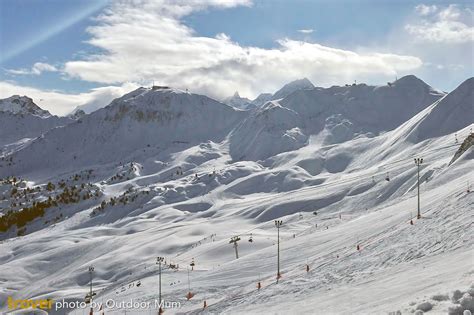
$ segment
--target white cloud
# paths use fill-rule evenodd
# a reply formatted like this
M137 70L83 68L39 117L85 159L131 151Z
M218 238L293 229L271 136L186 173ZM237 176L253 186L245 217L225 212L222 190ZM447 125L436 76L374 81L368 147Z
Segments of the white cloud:
M96 88L87 93L71 94L54 91L47 91L25 86L20 86L10 82L0 81L0 98L6 98L12 95L25 95L32 98L35 103L42 108L47 110L56 115L65 115L69 113L78 106L85 104L91 111L109 104L114 99L137 88L138 86L132 83L126 83L120 86L112 86Z
M39 75L43 73L44 72L57 72L60 70L59 69L52 65L46 63L38 62L33 65L31 69L24 69L26 68L18 69L7 69L6 72L15 75Z
M401 71L409 71L420 67L422 63L418 57L373 52L369 53L359 53L348 50L337 49L321 45L288 39L280 39L277 47L269 49L242 46L232 40L226 34L218 34L214 38L197 36L193 30L182 23L181 18L195 10L203 9L209 6L228 7L239 5L251 5L247 0L169 1L164 0L151 2L139 0L134 2L123 2L115 3L97 18L97 25L88 28L91 38L88 43L104 51L85 59L67 62L63 69L69 76L88 81L112 84L130 81L163 84L183 88L217 97L222 97L232 94L237 88L242 95L253 96L263 91L274 91L290 80L307 77L319 85L343 84L354 80L378 82L392 77Z
M428 5L420 4L415 7L415 11L419 14L423 16L425 16L433 13L437 11L438 9L439 8L435 5Z
M43 72L57 72L58 70L55 66L45 63L38 62L34 64L32 68L32 72L37 75L41 74Z
M301 30L296 30L299 32L305 34L309 34L314 32L314 30L312 29L299 29Z
M415 8L416 12L420 15L421 20L414 24L406 24L405 29L419 41L458 44L474 41L474 12L469 8L462 8L453 4L441 9L434 6L428 6L420 5Z

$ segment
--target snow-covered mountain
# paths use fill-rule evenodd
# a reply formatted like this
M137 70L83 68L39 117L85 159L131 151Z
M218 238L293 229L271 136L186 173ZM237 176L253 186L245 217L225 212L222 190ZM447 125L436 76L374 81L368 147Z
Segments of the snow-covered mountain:
M230 140L230 155L236 160L258 160L267 158L282 152L295 150L307 144L308 136L304 134L302 130L304 125L302 117L295 112L287 108L283 107L276 102L269 102L251 113L232 133Z
M302 79L296 80L289 83L285 85L279 90L274 93L272 97L273 100L285 98L294 92L300 90L312 89L315 87L308 78L304 78Z
M416 130L418 141L427 140L425 139L451 134L462 128L469 126L474 122L474 78L470 78L461 84L460 86L437 102L430 106L430 109L417 126Z
M260 95L255 98L252 102L255 106L259 107L266 103L267 102L273 99L273 95L270 93L261 93Z
M75 109L73 112L66 116L70 118L71 118L75 120L79 119L86 115L86 113L81 109Z
M312 89L315 87L307 78L297 80L293 81L285 85L280 89L273 94L269 93L262 93L253 100L246 98L242 98L236 91L234 95L223 100L224 103L235 108L247 110L262 106L264 104L269 101L281 99L286 97L294 92L299 90Z
M0 155L12 152L30 143L33 139L54 128L66 125L72 122L71 118L53 116L47 111L42 109L34 103L32 99L25 96L18 96L14 96L0 100Z
M13 156L13 160L24 161L8 173L0 172L3 175L21 174L47 168L58 170L62 168L70 170L91 165L124 162L133 158L133 156L150 155L160 152L180 148L207 141L222 141L228 133L245 114L205 96L193 94L170 88L156 90L149 88L140 88L115 100L108 106L92 113L60 129L53 129Z
M384 131L392 130L445 95L445 93L435 90L421 80L413 76L406 76L389 85L381 86L369 86L365 84L346 86L334 86L330 88L319 88L297 91L280 101L281 105L297 112L304 120L304 126L308 133L313 134L325 130L327 143L336 143L346 141L360 135L372 136Z
M0 99L0 112L9 112L15 114L29 114L37 116L44 118L51 116L51 114L47 111L42 109L34 103L32 99L26 96L14 95L10 97L5 99Z
M244 98L240 97L239 93L236 91L233 96L230 97L223 100L223 103L236 108L239 109L248 110L254 108L255 106L251 100L247 98Z
M163 299L182 303L179 309L167 308L165 314L408 314L420 311L436 314L463 314L464 310L474 311L473 270L474 240L470 235L474 195L468 183L474 183L474 152L471 145L460 150L461 143L472 143L472 77L448 94L439 92L412 75L385 86L358 85L300 89L248 111L238 110L207 97L168 88L140 88L113 101L109 106L87 115L64 127L54 129L0 161L0 228L0 280L9 284L0 288L0 311L5 311L7 297L83 301L89 286L88 265L93 265L95 301L153 301L157 298L158 274L156 256L164 257L162 277ZM413 157L425 158L420 168L421 218L417 219L417 170ZM276 282L277 240L276 218L284 223L279 230L281 278ZM151 309L126 309L128 315L158 312L153 303ZM58 314L84 314L84 309L59 309ZM229 239L239 235L238 260ZM124 308L107 309L105 314L122 314ZM185 297L189 290L196 295L189 300ZM186 271L192 262L194 271Z
M231 156L235 159L263 160L279 153L295 150L308 144L308 139L312 137L327 144L344 142L357 137L371 137L395 128L445 95L444 93L435 90L414 76L408 76L400 79L390 86L368 86L364 84L349 86L325 88L303 89L298 90L281 100L269 102L250 113L243 123L233 132L230 141Z

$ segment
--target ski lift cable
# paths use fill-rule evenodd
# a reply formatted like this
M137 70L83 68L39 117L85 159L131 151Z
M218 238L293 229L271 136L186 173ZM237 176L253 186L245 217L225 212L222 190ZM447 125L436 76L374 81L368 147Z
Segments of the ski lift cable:
M374 237L369 237L367 241L360 242L364 245L364 248L377 242L381 240L400 232L394 228L406 225L406 221L401 222L403 223L398 222L384 230L393 231L386 233L380 232ZM350 246L345 246L343 249L339 248L332 251L324 255L325 256L332 255L336 253L340 253L346 249L349 249L352 245ZM461 186L458 187L454 188L453 187L452 192L446 197L449 197L456 194ZM280 244L288 241L293 238L289 238L280 240ZM283 248L280 252L286 252L290 250L290 248ZM421 213L425 214L433 210L429 209ZM349 255L353 255L353 251L349 251ZM314 259L322 258L324 256L320 256Z
M378 237L372 238L369 237L368 241L363 241L364 247L366 247L373 244L382 239L389 237L393 234L399 232L392 228L403 224L404 225L406 224L405 220L402 224L398 222L389 228L389 230L393 230L392 234L386 235L388 234L383 234L379 233L377 234L382 234ZM452 193L448 195L448 197L454 195L458 192L459 188L460 187L457 187L452 189ZM330 253L325 255L330 255L341 251L341 249L337 249ZM200 256L205 253L211 251L209 250L194 256L195 257ZM428 212L432 211L432 209L429 209L421 213L423 213L424 214ZM212 249L211 250L215 250L216 249L220 247L225 247L223 246L219 246ZM285 240L281 240L281 242L285 242L291 239L292 238ZM255 230L255 229L260 227L257 227L250 230L249 231ZM283 249L284 252L287 249Z

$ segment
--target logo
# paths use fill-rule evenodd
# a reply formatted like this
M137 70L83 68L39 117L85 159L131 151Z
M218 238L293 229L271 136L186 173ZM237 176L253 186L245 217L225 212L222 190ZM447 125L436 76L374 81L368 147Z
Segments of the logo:
M41 309L45 310L48 309L52 309L52 304L53 306L54 301L49 299L40 299L36 300L30 299L20 299L16 300L11 297L8 297L7 301L8 307L8 309L12 310L19 309L30 309L28 308L37 309Z

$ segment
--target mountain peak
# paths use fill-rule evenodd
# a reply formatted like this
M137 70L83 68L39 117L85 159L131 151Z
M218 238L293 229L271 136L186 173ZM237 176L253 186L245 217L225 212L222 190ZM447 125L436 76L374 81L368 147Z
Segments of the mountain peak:
M426 114L417 125L415 130L410 131L417 136L418 141L444 136L458 131L472 125L472 118L474 114L474 106L472 102L474 98L474 78L470 78L463 82L458 87L436 102L426 110Z
M52 115L49 112L40 108L39 106L34 103L32 99L26 96L15 95L4 99L0 99L0 111L9 112L15 114L29 114L38 116L43 117L48 117Z
M420 86L429 87L429 85L419 78L414 75L406 75L395 81L394 84L396 86L416 86L414 85Z
M462 91L469 90L473 90L474 88L474 77L471 77L462 82L455 90Z
M242 98L239 94L237 90L233 95L233 96L223 99L223 103L236 108L246 110L251 108L254 107L250 99L243 97Z
M261 106L267 102L271 100L273 95L270 93L262 93L256 97L252 102L255 106Z
M87 114L81 109L77 107L76 108L73 112L66 116L72 119L77 120L81 118Z
M273 98L274 99L279 99L284 98L297 90L306 89L310 89L314 88L314 86L310 80L306 78L302 78L302 79L295 80L291 82L284 85L281 89L274 93Z

